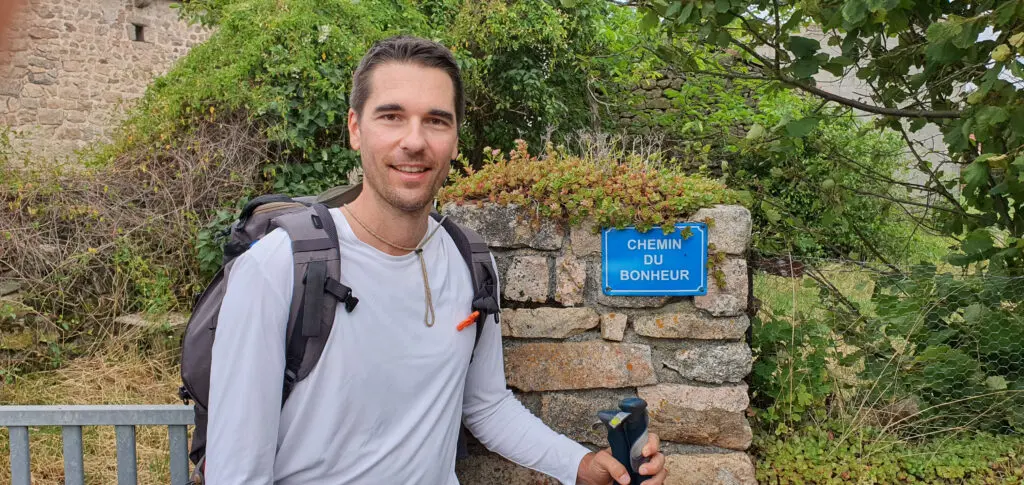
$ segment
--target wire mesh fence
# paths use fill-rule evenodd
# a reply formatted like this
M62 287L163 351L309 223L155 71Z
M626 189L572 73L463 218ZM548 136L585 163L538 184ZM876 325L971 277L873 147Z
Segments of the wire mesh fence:
M755 390L759 381L775 401L802 412L816 396L824 396L830 411L839 411L859 422L912 438L962 430L978 430L997 433L1024 433L1024 277L968 274L955 267L924 266L901 268L838 260L791 260L787 256L755 263L755 295L761 306L753 343L760 359L755 365Z

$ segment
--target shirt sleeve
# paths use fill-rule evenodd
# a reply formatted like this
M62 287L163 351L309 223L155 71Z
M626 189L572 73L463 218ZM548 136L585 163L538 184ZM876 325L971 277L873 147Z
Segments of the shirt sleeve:
M218 319L217 331L212 350L206 453L207 459L206 482L219 485L269 485L273 484L285 359L285 337L293 277L290 242L283 230L277 229L236 259L228 275L227 285Z
M550 428L521 404L506 386L500 326L490 316L486 322L475 355L468 372L463 407L465 424L471 433L487 448L522 466L544 473L558 480L564 485L575 485L579 465L589 449ZM500 285L496 291L500 294Z

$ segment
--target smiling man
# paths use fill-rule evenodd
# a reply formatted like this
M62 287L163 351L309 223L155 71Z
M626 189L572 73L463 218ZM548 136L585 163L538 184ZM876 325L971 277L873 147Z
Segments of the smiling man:
M500 329L490 316L474 349L474 332L459 332L456 327L471 307L473 294L470 273L453 240L430 215L434 199L458 151L458 128L465 114L461 75L452 54L440 44L412 37L396 37L376 43L354 73L348 124L352 148L360 152L365 185L353 203L331 211L339 234L342 282L359 295L359 305L351 312L337 310L334 326L314 372L295 386L283 407L281 381L266 377L283 375L285 367L285 332L293 283L293 264L289 238L281 229L271 233L236 260L223 300L212 354L206 476L212 485L237 484L402 484L453 485L458 483L454 470L460 422L464 424L486 447L523 466L544 472L566 485L628 483L627 471L605 450L594 452L551 430L519 403L505 385ZM643 452L651 459L641 471L655 477L643 483L661 485L666 475L657 437L652 434Z

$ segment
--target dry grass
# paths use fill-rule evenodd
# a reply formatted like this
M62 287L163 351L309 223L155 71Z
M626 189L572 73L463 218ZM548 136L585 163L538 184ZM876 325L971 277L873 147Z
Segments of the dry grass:
M30 374L16 379L0 388L0 404L177 404L176 391L180 381L177 360L177 350L172 349L148 354L141 351L145 338L139 332L108 337L100 351L70 361L61 369ZM117 483L115 429L108 427L84 427L83 436L86 484ZM33 483L39 485L63 484L62 441L60 427L31 428L30 439ZM138 477L141 484L169 483L168 435L166 427L147 426L137 428ZM0 483L8 483L9 457L7 430L2 429L0 437Z

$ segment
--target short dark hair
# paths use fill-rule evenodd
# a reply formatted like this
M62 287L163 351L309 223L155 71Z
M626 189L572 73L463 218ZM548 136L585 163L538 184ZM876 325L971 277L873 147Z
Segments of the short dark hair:
M352 87L349 104L357 114L361 114L365 104L370 95L370 76L375 68L388 62L413 63L424 67L441 69L448 74L453 83L455 96L456 122L461 125L465 114L465 95L460 70L453 54L449 49L437 42L417 37L403 35L388 38L375 42L361 60L353 75Z

